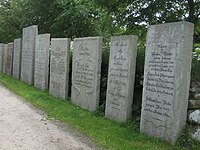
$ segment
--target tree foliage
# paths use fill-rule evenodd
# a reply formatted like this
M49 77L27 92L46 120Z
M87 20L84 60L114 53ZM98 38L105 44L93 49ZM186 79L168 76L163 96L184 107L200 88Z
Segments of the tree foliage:
M0 7L0 42L8 42L20 36L22 28L30 25L37 24L39 27L39 33L50 33L54 37L68 37L72 38L77 37L101 35L101 36L108 37L112 35L127 34L136 34L142 39L144 39L146 32L146 28L148 25L160 23L179 21L184 20L192 22L195 24L195 37L196 41L200 40L199 37L200 31L199 27L200 23L199 19L200 17L200 0L128 0L59 0L1 0Z

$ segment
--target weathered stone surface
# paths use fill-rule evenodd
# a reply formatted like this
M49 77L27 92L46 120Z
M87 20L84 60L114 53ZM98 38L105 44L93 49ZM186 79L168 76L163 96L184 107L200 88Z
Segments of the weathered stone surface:
M200 100L200 94L195 94L194 97L195 100Z
M49 58L50 38L50 34L41 34L36 36L36 41L35 58L35 63L34 80L34 86L39 89L42 90L44 90L48 88L48 84L49 66Z
M102 37L92 37L88 38L79 38L74 40L73 58L72 77L72 88L71 99L72 103L73 103L81 107L90 111L95 111L97 108L99 104L100 81L101 69L102 44Z
M0 43L0 72L3 72L3 63L4 49L4 44L2 43Z
M22 49L21 38L17 39L15 39L14 42L14 47L13 62L13 71L12 76L16 79L20 79L21 64L21 53Z
M68 96L68 84L69 70L70 50L69 52L70 46L70 42L71 40L67 38L55 38L51 39L51 50L50 69L50 79L49 90L49 94L62 99L66 100Z
M107 93L106 104L106 109L105 116L116 121L120 122L124 122L131 118L132 112L133 93L134 89L135 71L136 62L137 48L137 36L133 36L129 35L131 36L124 36L112 37L111 39L110 60L109 64L108 81Z
M7 47L7 53L6 57L7 55L6 62L6 74L12 76L12 71L13 59L13 55L14 47L13 42L11 43L9 43Z
M4 44L4 48L3 52L4 50L3 61L3 71L4 75L6 73L6 69L7 55L7 49L8 51L7 47L8 49L8 44Z
M200 109L200 100L189 100L188 107L188 109Z
M35 47L36 35L38 35L38 28L35 24L34 26L30 26L23 29L22 46L21 70L21 81L22 81L30 85L33 84L34 76L34 67Z
M200 110L196 110L192 112L189 112L188 117L188 121L193 124L199 124L200 126Z
M170 142L174 144L178 136L184 127L186 123L190 81L191 64L192 56L193 38L194 26L192 23L184 22L176 22L174 23L169 23L158 25L150 26L148 30L145 61L144 80L142 111L141 118L140 131L147 134Z

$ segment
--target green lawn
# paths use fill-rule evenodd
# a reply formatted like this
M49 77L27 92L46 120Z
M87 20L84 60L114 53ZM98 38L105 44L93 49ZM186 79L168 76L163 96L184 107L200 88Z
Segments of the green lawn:
M32 86L30 86L3 74L0 74L0 82L5 86L13 91L13 92L22 97L33 105L47 113L49 118L54 118L68 124L71 127L85 134L89 137L100 147L110 149L133 150L165 150L180 149L184 149L177 146L173 146L167 143L162 141L139 133L139 121L131 122L124 124L119 124L114 122L107 119L102 116L98 115L98 113L92 113L75 106L68 101L64 101L48 95L48 92L43 92L36 89ZM200 148L200 144L193 142L191 148L190 144L190 149L196 149ZM186 136L182 136L185 137L179 143L183 142L183 143L187 141Z

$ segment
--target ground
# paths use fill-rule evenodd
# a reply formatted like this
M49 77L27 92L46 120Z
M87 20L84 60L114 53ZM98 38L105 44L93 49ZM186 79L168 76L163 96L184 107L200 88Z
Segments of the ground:
M72 129L66 125L54 120L47 119L46 115L29 104L28 104L22 99L11 92L1 85L0 86L0 149L3 150L35 150L83 150L98 149L91 140L80 133Z

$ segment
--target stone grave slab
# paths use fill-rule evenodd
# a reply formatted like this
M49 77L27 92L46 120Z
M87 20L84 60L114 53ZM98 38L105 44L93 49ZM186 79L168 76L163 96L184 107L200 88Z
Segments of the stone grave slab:
M184 127L186 123L188 100L189 94L190 78L192 55L193 41L194 25L190 23L186 22L177 22L173 23L169 23L157 25L150 26L148 30L147 39L146 50L145 63L143 91L143 97L141 118L140 131L147 134L167 141L174 144L178 136Z
M13 71L12 76L16 79L20 79L21 64L21 55L22 49L21 38L17 39L15 39L14 42L14 47L13 62Z
M0 43L0 71L2 74L3 70L3 62L4 48L4 44L2 43Z
M30 85L33 84L34 78L34 67L35 47L36 35L38 35L38 27L35 25L31 26L30 26L23 29L22 46L21 66L21 81L22 81Z
M81 107L90 111L95 111L98 107L99 103L100 83L101 68L102 54L102 37L89 37L85 38L78 38L74 40L73 55L72 79L72 88L71 99L72 103L73 103Z
M7 47L8 49L8 44L4 44L3 51L4 51L3 54L4 52L3 57L3 71L4 75L6 73L6 69L7 55L7 49L8 51Z
M70 42L71 40L67 38L52 38L51 41L51 49L50 68L50 75L49 90L49 94L62 99L67 100L68 96L68 87L69 69L70 51Z
M7 49L7 53L6 57L7 55L6 62L6 66L5 64L6 70L6 74L10 76L12 76L12 72L13 58L14 45L13 42L12 43L8 43Z
M36 36L36 41L35 58L35 62L34 79L34 86L39 89L42 90L48 89L48 84L49 66L49 59L50 41L50 34L41 34Z
M125 122L129 119L131 118L132 112L133 93L134 89L135 71L136 64L137 48L137 36L134 36L131 35L127 36L120 36L112 37L111 40L110 57L109 61L108 81L107 92L106 105L106 109L105 116L113 120L120 122Z

